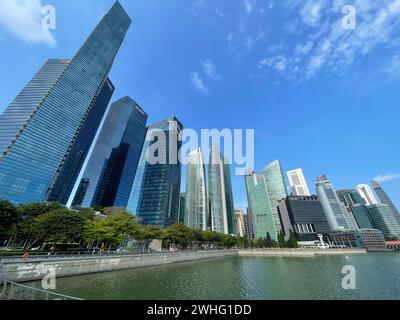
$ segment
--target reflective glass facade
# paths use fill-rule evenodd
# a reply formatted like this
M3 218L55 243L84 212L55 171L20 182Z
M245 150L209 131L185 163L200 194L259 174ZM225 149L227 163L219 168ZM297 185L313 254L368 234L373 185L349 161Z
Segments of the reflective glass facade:
M148 116L138 104L129 97L125 97L112 104L104 122L92 153L82 176L73 204L75 206L91 207L95 206L106 207L113 206L126 207L133 183L147 129L146 126Z
M391 209L389 205L383 204L378 204L376 205L367 206L368 211L371 218L373 222L374 228L381 230L386 237L396 237L400 239L400 224L396 216Z
M187 226L194 229L207 230L208 204L206 189L206 180L204 158L200 149L189 154L186 172L186 184L184 220Z
M70 152L69 152L65 162L60 171L55 182L48 200L53 202L57 202L66 205L70 196L84 162L95 137L97 131L100 125L114 91L114 87L109 79L107 79L95 100L83 125Z
M278 239L278 230L276 227L275 218L271 206L270 200L266 183L265 176L253 173L246 176L245 178L249 208L250 213L253 221L253 226L254 238L257 239L266 238L268 233L274 241Z
M224 163L224 177L225 193L226 205L226 209L228 228L228 233L232 235L236 234L235 217L235 213L234 202L232 186L231 177L231 167L229 163L228 163L225 158Z
M319 197L327 219L329 224L332 231L345 230L350 230L357 229L357 227L354 223L354 218L351 217L352 214L348 212L344 204L339 199L339 198L335 192L332 185L329 180L325 176L321 176L316 183L316 190Z
M400 214L398 210L388 195L383 189L377 181L374 180L370 182L376 195L381 203L384 204L388 205L393 214L396 216L400 224Z
M178 157L182 144L182 134L183 126L176 117L172 117L152 125L148 129L145 141L143 147L137 171L127 207L130 212L138 217L143 225L154 225L164 228L178 222L179 217L179 213L181 174L181 164Z
M209 196L210 220L210 224L211 230L216 232L228 234L229 233L228 226L226 195L224 172L224 163L218 145L215 143L213 143L211 148L209 166L209 180L208 178L209 186Z
M120 4L116 2L111 9L102 19L77 53L39 104L35 104L38 98L36 94L24 96L24 99L32 99L32 103L25 104L29 108L34 106L28 120L13 140L9 142L0 159L0 197L7 199L16 204L48 200L59 175L62 171L68 157L90 112L91 107L106 80L115 57L121 45L125 35L131 23L130 19ZM7 144L3 142L3 146Z
M271 163L265 168L261 171L265 178L267 188L269 200L275 224L275 227L278 233L282 230L278 210L279 201L287 197L287 190L280 161L276 160Z

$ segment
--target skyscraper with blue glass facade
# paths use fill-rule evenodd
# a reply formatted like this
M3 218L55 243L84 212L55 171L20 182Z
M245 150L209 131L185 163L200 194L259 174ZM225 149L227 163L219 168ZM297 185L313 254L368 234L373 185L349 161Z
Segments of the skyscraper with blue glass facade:
M62 192L64 182L59 180L66 176L65 172L72 172L68 168L70 159L75 160L80 158L69 154L74 151L76 143L85 140L79 137L83 129L90 127L86 123L100 96L104 97L103 89L115 57L130 25L131 20L120 4L116 2L108 13L104 16L71 61L53 60L47 63L7 109L0 119L0 144L2 151L0 158L0 197L17 204L40 201L45 201L62 196L65 200L67 196ZM98 130L93 126L92 132ZM72 182L66 184L70 186Z
M91 207L96 206L104 207L117 206L126 208L133 183L147 129L146 126L148 116L138 104L129 97L124 97L113 103L110 108L100 132L94 148L87 163L76 193L74 196L73 206Z
M181 179L181 163L179 159L179 154L182 144L182 134L183 126L176 117L172 117L149 126L142 151L133 186L131 191L127 208L131 213L137 216L143 225L154 225L164 228L178 222L179 216L179 211Z
M48 199L49 201L58 202L66 205L70 196L86 157L92 144L99 126L100 126L102 120L112 96L115 88L109 79L107 79L98 94L79 133L73 146L69 152L64 165L61 169Z

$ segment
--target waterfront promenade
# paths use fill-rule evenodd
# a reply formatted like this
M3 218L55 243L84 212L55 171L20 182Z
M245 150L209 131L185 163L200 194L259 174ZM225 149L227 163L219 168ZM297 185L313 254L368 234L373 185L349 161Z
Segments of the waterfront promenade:
M302 257L311 258L324 255L341 255L366 254L366 249L329 249L325 250L309 249L260 249L256 250L210 250L196 251L166 252L151 254L125 255L87 255L65 256L37 256L24 260L19 258L5 259L1 259L2 271L0 276L10 281L19 282L24 282L38 280L42 279L48 272L49 268L53 268L58 278L70 276L130 269L154 266L198 260L213 259L236 256L273 257Z

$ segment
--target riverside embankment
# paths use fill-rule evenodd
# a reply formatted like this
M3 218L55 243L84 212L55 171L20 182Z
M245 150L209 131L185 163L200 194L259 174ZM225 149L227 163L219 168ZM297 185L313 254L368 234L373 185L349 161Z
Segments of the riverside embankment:
M319 256L332 255L341 255L366 254L366 250L362 249L336 249L322 250L300 249L267 249L265 250L225 250L203 251L187 251L172 253L158 253L158 254L98 256L94 255L66 257L48 256L32 258L24 261L20 259L5 259L1 260L1 272L0 276L10 281L21 282L40 280L51 272L53 272L57 278L95 273L106 272L162 265L191 261L222 258L226 257L239 256L270 257L304 257L311 258Z

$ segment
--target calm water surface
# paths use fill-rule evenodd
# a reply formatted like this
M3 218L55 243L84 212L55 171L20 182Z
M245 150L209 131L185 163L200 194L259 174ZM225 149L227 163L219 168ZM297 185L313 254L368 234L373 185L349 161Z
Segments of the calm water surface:
M230 299L234 300L251 299L257 300L282 299L400 299L400 253L369 253L368 255L340 256L309 258L295 258L235 257L212 260L207 260L105 273L57 279L57 292L86 299L142 299L170 300L189 299ZM353 265L357 271L357 289L348 291L342 289L341 283L343 276L340 271L347 265Z

